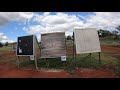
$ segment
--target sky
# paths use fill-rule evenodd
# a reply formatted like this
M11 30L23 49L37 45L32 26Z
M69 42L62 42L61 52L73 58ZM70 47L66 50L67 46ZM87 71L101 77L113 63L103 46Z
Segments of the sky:
M99 29L103 29L111 31L115 30L115 27L119 25L120 25L120 12L0 12L0 42L4 43L7 42L11 43L17 41L17 37L31 35L35 34L37 37L38 41L40 41L40 35L43 33L60 32L65 32L66 36L71 35L72 35L73 31L75 27L94 28Z

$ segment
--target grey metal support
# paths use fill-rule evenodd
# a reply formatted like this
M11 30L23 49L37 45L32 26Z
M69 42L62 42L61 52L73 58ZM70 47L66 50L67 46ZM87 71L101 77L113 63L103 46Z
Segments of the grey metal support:
M74 41L75 43L75 39L74 32L73 33L73 58L75 61L75 66L77 65L76 56L76 52L75 45Z
M86 57L85 56L82 61L86 60L86 58L88 58L90 55L90 59L92 54L93 53L89 53Z
M100 52L98 52L99 54L99 63L101 66L101 57Z
M17 55L17 63L18 69L20 66L19 55L18 57Z
M75 61L76 59L76 55L75 50L74 39L75 41L74 36L74 31L73 33L73 57Z
M72 39L73 47L73 58L74 56L74 31L73 34L73 41Z
M47 68L48 66L49 68L49 63L48 58L45 58Z
M90 56L91 59L91 53L89 54Z

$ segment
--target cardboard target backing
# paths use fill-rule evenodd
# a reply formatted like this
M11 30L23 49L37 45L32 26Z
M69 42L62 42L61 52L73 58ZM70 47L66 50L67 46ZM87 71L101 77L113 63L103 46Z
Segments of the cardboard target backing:
M96 29L92 28L87 28L85 29L76 29L74 30L74 34L76 46L76 54L89 53L97 52L101 52L100 43L98 33Z

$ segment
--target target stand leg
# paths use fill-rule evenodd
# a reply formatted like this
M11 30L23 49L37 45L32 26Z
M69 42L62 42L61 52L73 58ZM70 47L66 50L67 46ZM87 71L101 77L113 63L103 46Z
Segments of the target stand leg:
M101 56L99 51L99 65L101 65Z
M89 54L90 56L91 59L91 53Z
M38 71L37 61L36 56L34 56L35 58L35 66Z
M20 67L20 65L19 56L17 56L17 65L19 69Z
M47 58L45 58L46 62L47 69L49 66L49 62Z

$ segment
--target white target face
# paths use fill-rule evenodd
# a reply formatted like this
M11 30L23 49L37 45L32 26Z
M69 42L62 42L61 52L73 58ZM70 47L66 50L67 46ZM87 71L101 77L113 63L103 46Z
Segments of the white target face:
M89 28L85 29L76 29L74 30L74 34L76 46L76 54L89 53L97 52L101 52L100 44L97 30L93 28Z

